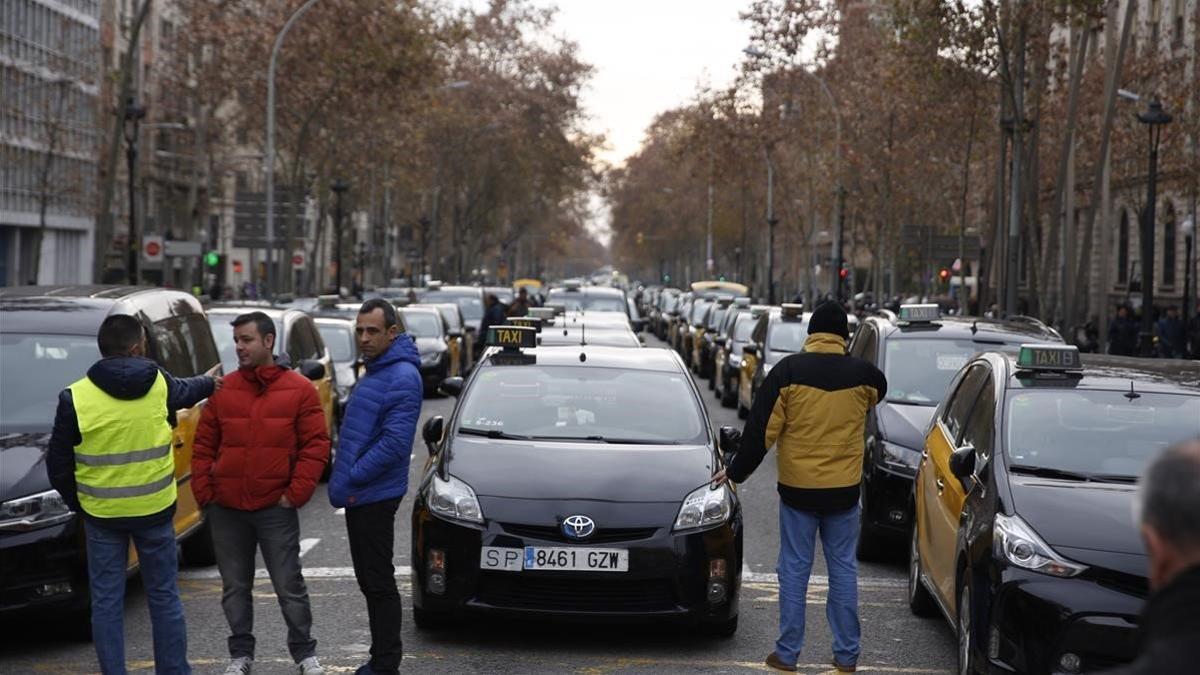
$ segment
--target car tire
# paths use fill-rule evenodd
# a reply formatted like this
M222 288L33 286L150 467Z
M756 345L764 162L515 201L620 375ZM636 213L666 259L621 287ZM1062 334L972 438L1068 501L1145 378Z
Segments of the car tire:
M738 625L738 615L726 619L709 622L702 625L702 631L707 635L711 637L726 639L734 637L737 631Z
M705 376L708 382L707 386L710 391L715 391L716 387L715 386L715 379L710 372L709 374Z
M431 611L416 607L412 608L414 625L420 630L425 631L436 631L445 629L450 627L452 616L448 613Z
M749 413L749 409L741 405L740 401L736 402L737 410L737 417L743 420L747 419Z
M920 580L920 561L917 540L918 534L915 524L910 538L908 572L908 583L907 594L910 611L917 617L933 617L936 613L936 608L933 599L928 590Z
M213 540L211 522L206 518L203 524L186 539L182 543L180 547L185 564L192 566L210 566L216 564L215 546Z
M958 609L956 625L956 633L958 641L958 675L972 675L977 672L976 654L977 636L980 627L976 626L974 605L970 571L964 571L958 590Z
M722 387L720 399L720 405L725 408L734 408L737 402L737 394L736 390L733 390L730 383L726 382Z

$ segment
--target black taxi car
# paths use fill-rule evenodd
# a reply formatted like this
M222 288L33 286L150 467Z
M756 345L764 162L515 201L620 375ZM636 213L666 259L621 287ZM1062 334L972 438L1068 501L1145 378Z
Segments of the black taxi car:
M728 314L722 332L714 338L716 349L712 382L714 394L724 408L732 408L736 405L738 392L738 382L744 346L749 343L752 332L760 316L770 308L766 305L753 305L742 307L735 305Z
M420 359L420 370L426 393L433 393L442 381L452 376L454 368L451 344L454 339L450 334L449 324L437 307L426 305L410 305L398 309L406 332L413 337Z
M1033 319L1008 320L942 316L937 304L901 305L898 316L882 315L865 319L849 346L849 353L876 365L888 379L888 396L869 411L864 429L865 445L858 557L866 560L902 554L912 523L912 483L920 459L924 433L953 376L974 354L987 351L1016 351L1023 342L1062 342L1058 333Z
M910 540L909 602L914 612L925 615L940 609L958 635L959 672L1080 673L1104 670L1134 658L1136 623L1147 593L1148 563L1135 514L1138 479L1151 459L1170 444L1200 435L1200 363L1081 355L1075 347L1061 344L1028 344L1016 354L992 352L976 356L956 375L927 435L916 481L916 520Z
M84 634L89 630L89 595L83 523L50 485L44 462L60 391L83 376L100 355L96 337L101 322L112 313L136 316L146 328L149 356L175 378L220 372L220 359L200 302L185 292L129 286L42 286L0 288L0 616L15 610L48 610L66 627ZM190 484L192 443L204 402L192 408L176 411L173 443L178 494L174 525L186 562L213 564L212 542L204 515L192 495ZM130 566L137 564L131 551Z
M665 350L567 346L537 348L535 327L505 325L488 328L487 345L506 345L488 350L469 380L449 379L442 388L460 397L451 416L428 419L422 433L430 454L412 510L413 612L417 627L443 626L454 616L470 612L591 620L673 620L696 624L719 635L732 635L737 628L743 540L741 511L735 489L711 486L711 476L724 464L698 391L679 358ZM731 429L719 433L726 450L734 451Z
M772 307L760 314L751 332L749 341L743 346L737 385L737 413L740 419L747 418L755 394L768 373L781 360L790 354L802 351L807 337L808 321L812 313L803 312L803 306L799 304L784 304L778 307Z

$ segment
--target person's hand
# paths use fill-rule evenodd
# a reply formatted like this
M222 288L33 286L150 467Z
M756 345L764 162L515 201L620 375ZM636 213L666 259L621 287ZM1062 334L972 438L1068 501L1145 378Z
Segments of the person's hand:
M286 495L282 495L278 503L279 506L289 509L294 508L292 504L288 499Z
M223 385L223 377L214 375L210 377L212 377L214 385L213 389L214 393L222 389Z
M722 468L712 477L711 486L714 489L724 484L729 480L727 476L726 469Z

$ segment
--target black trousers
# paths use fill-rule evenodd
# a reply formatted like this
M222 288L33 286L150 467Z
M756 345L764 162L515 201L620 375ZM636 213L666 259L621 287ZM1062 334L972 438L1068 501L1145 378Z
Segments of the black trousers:
M403 652L401 636L402 602L396 585L393 558L395 518L401 499L394 499L355 507L346 507L345 514L351 557L358 585L366 600L372 642L370 652L371 658L369 665L373 673L398 674Z

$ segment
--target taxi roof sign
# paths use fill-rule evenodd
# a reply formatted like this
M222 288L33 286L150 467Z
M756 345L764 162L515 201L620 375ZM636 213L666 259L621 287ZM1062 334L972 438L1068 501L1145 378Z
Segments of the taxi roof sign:
M507 324L513 326L526 327L535 329L536 334L542 332L542 320L539 318L531 316L527 316L525 317L511 317L507 319Z
M735 307L742 308L751 307L751 298L744 296L735 297L733 302Z
M910 323L928 323L939 319L941 315L939 305L930 303L932 304L915 304L901 305L898 317L899 321Z
M785 303L780 306L782 316L786 318L797 318L802 316L803 312L803 305L798 303Z
M489 327L485 339L485 345L490 346L498 346L503 348L507 351L517 350L536 347L537 341L537 331L531 327L502 325Z
M1031 343L1021 345L1018 353L1017 368L1021 370L1056 372L1072 371L1081 372L1083 368L1079 351L1075 345L1053 344L1041 344Z

